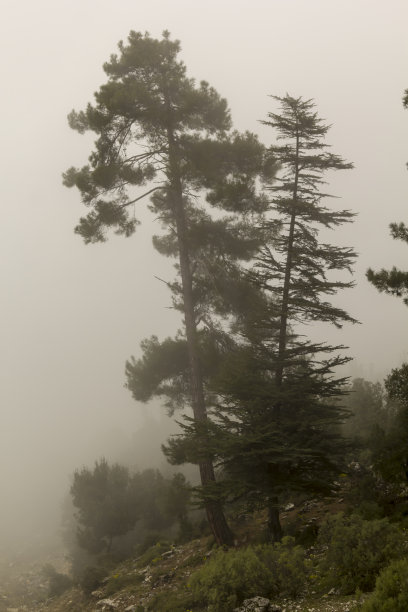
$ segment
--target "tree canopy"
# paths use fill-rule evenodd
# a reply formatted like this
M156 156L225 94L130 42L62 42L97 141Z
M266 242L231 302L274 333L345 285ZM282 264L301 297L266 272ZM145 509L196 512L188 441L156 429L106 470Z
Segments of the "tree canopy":
M204 81L198 84L187 76L185 65L177 58L181 45L165 32L160 40L132 31L129 35L127 44L119 42L119 55L114 55L103 66L109 80L95 93L95 104L79 112L72 111L69 117L71 127L81 133L90 130L96 133L97 139L88 164L80 169L70 168L64 175L65 186L79 188L83 203L91 209L74 230L88 243L105 241L108 229L129 237L139 224L133 208L143 197L150 196L149 208L160 221L165 234L154 237L154 245L163 255L176 257L177 280L171 284L174 305L182 311L185 326L181 333L186 342L188 365L188 393L195 421L200 423L204 433L207 416L199 354L197 333L200 322L205 322L201 296L205 291L207 305L210 294L216 301L214 278L223 267L234 267L234 260L250 258L259 241L251 231L253 215L262 214L266 205L265 199L257 195L257 180L260 173L272 176L275 169L272 161L254 135L231 132L231 121L226 101ZM207 514L218 543L232 543L232 537L220 507L214 502L206 504ZM199 465L202 482L214 481L214 470L209 456L203 456ZM212 218L208 208L217 208L216 219Z
M103 459L96 463L93 470L85 468L74 473L71 491L74 506L78 509L78 530L77 534L80 545L91 553L98 553L105 549L109 551L111 547L113 538L124 534L131 530L140 516L138 513L137 494L128 469L117 464L111 466Z
M336 378L335 369L349 359L340 353L344 347L312 342L300 335L295 328L308 321L322 321L339 325L356 321L343 310L331 305L324 297L353 284L332 277L334 271L350 270L355 255L352 249L318 242L318 225L331 228L351 220L353 215L347 211L331 211L319 202L327 195L319 190L325 170L351 168L341 158L325 151L326 146L321 140L328 130L314 112L312 102L288 97L280 99L283 109L282 116L270 116L285 145L270 148L269 154L281 164L276 185L269 186L272 196L257 228L260 247L246 267L235 267L235 274L218 291L223 306L212 312L220 318L199 335L199 347L207 401L211 421L207 423L206 447L203 443L201 425L186 417L183 424L184 434L169 441L165 452L173 463L199 462L202 452L211 455L222 474L221 482L204 484L200 492L204 499L212 496L231 501L241 499L250 507L271 507L271 531L276 527L274 537L279 538L280 528L277 522L278 497L290 490L330 491L344 448L338 426L347 414L332 400L344 391L344 378ZM135 393L142 393L149 380L149 393L165 394L169 406L181 402L185 387L186 349L181 339L168 339L160 343L153 337L145 346L143 359L128 365L128 383Z
M349 168L353 166L327 150L328 145L322 141L329 128L318 116L312 101L288 96L274 99L280 103L280 113L270 113L265 123L276 130L278 140L283 140L283 144L270 146L269 152L281 166L275 183L269 187L271 195L265 224L272 239L261 246L249 275L249 280L262 294L261 308L240 327L241 340L236 351L227 359L224 375L218 377L220 399L214 412L220 437L219 462L231 478L232 490L253 502L269 505L272 536L276 539L281 536L277 513L280 496L291 490L330 491L345 448L338 427L345 417L345 411L332 400L344 392L344 378L336 377L336 368L349 360L340 353L344 347L312 342L304 337L301 325L313 321L328 322L340 327L344 322L356 322L347 312L329 303L326 298L353 284L333 277L333 271L350 271L355 255L353 249L319 242L319 228L334 228L353 219L352 212L330 210L321 202L329 195L322 189L324 172Z

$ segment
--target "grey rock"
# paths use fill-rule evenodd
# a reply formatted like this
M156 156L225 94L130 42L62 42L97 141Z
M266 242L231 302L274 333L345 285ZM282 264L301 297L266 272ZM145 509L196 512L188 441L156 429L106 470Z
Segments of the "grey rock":
M171 549L167 551L162 553L161 556L164 559L170 558L170 557L174 556L175 552L175 549Z
M102 612L113 610L117 609L119 604L113 600L108 598L109 599L103 599L97 602L97 607L102 609Z
M253 598L244 600L244 601L241 607L235 609L234 612L281 612L281 608L271 603L272 602L268 599L259 596Z

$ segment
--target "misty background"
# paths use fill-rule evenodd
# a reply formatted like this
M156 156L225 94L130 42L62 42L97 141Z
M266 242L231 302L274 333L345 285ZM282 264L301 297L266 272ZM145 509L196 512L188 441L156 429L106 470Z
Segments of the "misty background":
M359 254L355 272L356 288L339 296L339 301L362 324L337 330L318 328L307 331L321 339L346 344L353 359L343 373L378 380L408 358L408 310L400 300L379 294L365 279L365 269L396 266L407 270L408 247L389 238L388 226L391 221L407 221L408 183L408 115L400 101L408 84L407 3L403 0L378 1L366 0L171 0L58 0L16 1L0 0L1 86L1 304L0 547L43 538L45 533L58 530L61 505L74 470L103 456L140 468L164 465L159 446L174 426L158 405L144 406L134 402L124 386L124 364L131 355L139 356L139 341L155 333L160 339L175 332L180 322L165 285L154 277L173 279L172 263L154 252L150 236L159 229L141 202L136 215L143 221L133 238L111 237L106 244L85 246L73 230L84 210L77 191L63 188L60 175L70 166L84 165L92 147L92 135L81 136L69 129L66 117L73 107L78 111L92 101L94 91L107 79L101 67L132 28L158 37L165 28L180 41L189 76L209 81L229 103L236 129L255 131L267 146L276 140L272 130L258 123L278 107L268 95L313 97L320 116L333 125L326 139L336 153L355 163L354 171L330 175L328 191L342 198L333 204L359 213L355 223L340 230L333 241L355 247Z

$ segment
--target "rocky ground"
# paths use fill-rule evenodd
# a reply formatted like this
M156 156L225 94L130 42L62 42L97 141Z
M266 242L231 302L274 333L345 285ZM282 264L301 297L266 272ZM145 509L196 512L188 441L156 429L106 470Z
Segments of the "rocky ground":
M187 607L183 608L183 599L186 595L190 575L212 555L211 538L202 538L181 546L161 547L148 551L144 556L127 560L116 567L97 589L86 595L77 587L71 588L58 597L48 598L48 583L42 571L45 563L52 562L59 572L67 570L67 563L62 557L50 559L49 557L33 561L23 561L20 557L0 564L0 612L135 612L173 610L172 601L176 611L190 612ZM244 612L342 612L351 611L356 603L353 598L341 597L334 590L322 596L312 592L296 600L283 599L264 603L263 607L256 607L256 602L248 602L247 606L238 610ZM288 530L311 529L322 520L327 513L337 512L345 508L343 499L339 497L334 500L309 500L295 507L292 503L287 506L282 516ZM241 543L253 541L260 529L264 528L264 517L260 516L256 521L249 517L241 516L234 529Z
M206 555L202 556L201 542L198 540L181 547L174 548L155 562L141 568L137 559L131 560L118 566L101 587L86 597L79 588L72 588L59 597L47 598L47 585L41 574L41 568L35 565L23 572L17 580L8 579L1 588L0 612L143 612L148 609L161 612L161 602L173 597L177 600L177 595L185 591L190 574L199 566ZM281 599L259 606L257 602L250 602L245 606L239 608L239 612L350 612L356 603L354 598L340 597L333 592L320 597L301 597L297 600Z

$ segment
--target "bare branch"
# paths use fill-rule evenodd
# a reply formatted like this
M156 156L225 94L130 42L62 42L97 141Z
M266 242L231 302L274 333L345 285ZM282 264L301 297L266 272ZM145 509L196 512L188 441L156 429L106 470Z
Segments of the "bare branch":
M153 188L142 195L138 197L133 200L121 205L120 204L121 208L124 208L142 199L151 193L155 191L160 189L164 189L164 187L163 186L159 186L154 188Z
M155 278L166 285L167 286L171 289L172 287L172 283L165 280L155 275L154 274L154 278Z

